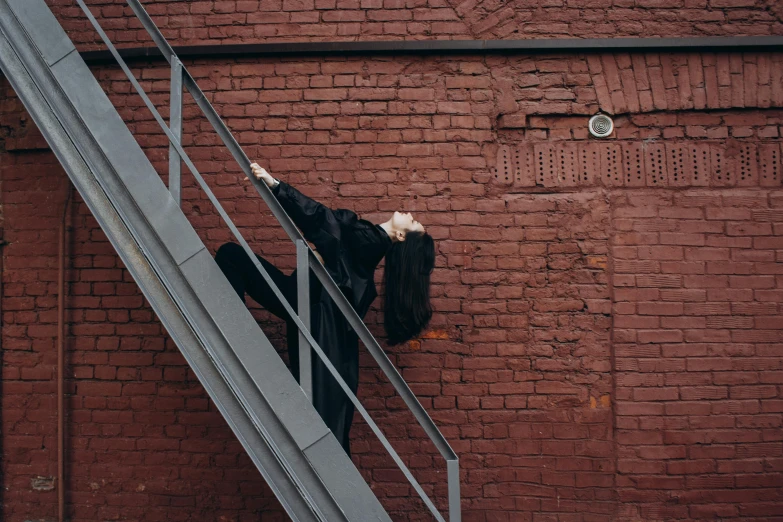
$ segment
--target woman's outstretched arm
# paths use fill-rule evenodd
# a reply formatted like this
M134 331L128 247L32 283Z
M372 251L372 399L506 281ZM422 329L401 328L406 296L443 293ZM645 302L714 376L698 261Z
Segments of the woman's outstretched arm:
M322 204L306 196L293 187L274 178L263 168L254 163L251 167L256 178L264 182L273 192L287 213L309 241L313 241L309 238L321 229L330 233L339 239L340 231L340 225L339 220L334 211ZM340 213L345 211L336 211Z
M254 163L251 168L255 177L270 187L283 208L296 225L302 232L306 240L312 243L321 256L326 267L338 270L341 243L341 223L356 219L356 214L346 210L333 210L322 204L306 196L293 187L272 177L266 170Z

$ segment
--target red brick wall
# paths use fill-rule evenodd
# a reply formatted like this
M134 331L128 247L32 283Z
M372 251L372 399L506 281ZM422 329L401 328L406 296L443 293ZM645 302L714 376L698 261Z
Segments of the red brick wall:
M203 0L184 2L173 0L147 0L144 5L171 41L190 44L251 42L258 41L426 39L477 39L726 36L780 35L783 31L783 9L776 0L516 0L509 2L486 0ZM109 35L117 45L152 45L138 24L130 21L126 2L119 0L98 0L87 3L100 18ZM76 41L93 44L97 40L74 1L48 0Z
M377 220L400 208L415 212L436 239L439 251L433 289L436 312L431 330L422 340L387 350L461 458L465 521L575 522L733 519L773 521L783 512L781 448L783 336L783 190L781 186L781 54L682 54L254 59L201 63L189 67L251 156L314 197ZM74 520L282 520L281 511L78 197L69 219L68 501ZM0 174L4 230L2 419L3 517L12 522L53 518L57 494L41 480L55 474L55 411L56 230L62 210L65 177L50 153L36 149L40 142L5 81L0 102ZM513 16L529 34L547 16L568 17L567 27L543 34L587 36L601 24L580 25L579 19L597 15L619 21L653 15L675 34L781 32L775 3L672 2L581 9L517 4ZM184 145L256 250L290 269L293 250L200 117L188 105ZM444 466L368 358L364 357L360 389L364 402L428 491L444 505ZM195 34L166 19L167 31L185 41L243 39L231 17L290 16L270 24L252 23L253 39L281 38L294 15L326 22L331 13L442 13L451 4L331 6L235 15L244 2L217 2L214 14L192 16L213 4L195 2L185 22L201 28L208 18L217 36ZM397 520L430 520L388 457L361 422L353 432L354 460ZM167 171L167 141L116 68L95 70L160 173ZM209 203L186 175L183 210L212 249L230 236ZM512 36L473 27L504 9L485 3L453 5L468 30L458 38ZM157 65L138 73L157 104L166 105L169 72ZM605 142L588 138L587 119L600 109L615 115L616 134ZM282 325L260 310L253 311L277 346L283 346ZM718 21L678 25L665 15L693 21L697 11ZM370 31L364 17L358 22L362 38L392 37ZM296 26L300 37L312 28L344 27L312 22ZM123 30L114 36L138 46L138 33ZM149 3L151 11L175 9L183 3ZM116 4L100 12L124 24ZM375 308L366 319L374 332L381 333ZM642 36L660 34L649 20ZM76 12L58 5L63 18Z
M760 518L781 515L781 474L783 470L783 443L781 388L783 381L783 319L780 312L783 299L783 194L780 190L736 189L645 192L620 194L613 196L614 342L616 393L617 488L623 514L639 516L644 520Z

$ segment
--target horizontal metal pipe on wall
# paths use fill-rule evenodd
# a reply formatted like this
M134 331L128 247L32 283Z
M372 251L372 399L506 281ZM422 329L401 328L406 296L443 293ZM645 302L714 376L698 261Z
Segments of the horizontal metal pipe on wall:
M697 52L766 52L783 50L783 36L755 36L749 37L635 38L569 39L503 40L437 40L415 41L342 41L272 43L261 43L179 46L173 48L180 58L241 58L264 56L330 56L394 54L420 55L441 54L519 54L621 52ZM120 54L127 60L163 59L158 48L144 47L120 49ZM81 52L82 56L89 65L114 61L110 53L102 50Z

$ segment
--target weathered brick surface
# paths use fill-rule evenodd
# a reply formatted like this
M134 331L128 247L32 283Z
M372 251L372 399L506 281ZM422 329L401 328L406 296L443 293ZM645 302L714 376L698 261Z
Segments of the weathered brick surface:
M164 28L167 37L178 43L202 44L270 41L420 39L503 39L708 36L783 35L783 12L775 0L561 0L500 2L492 0L204 0L185 2L173 0L149 0L143 3L158 25ZM96 0L88 3L94 13L100 16L112 41L125 46L150 45L149 40L138 24L130 21L127 4L120 0ZM48 0L77 42L94 45L96 39L74 1Z
M591 54L564 60L557 56L513 57L494 56L486 59L490 70L489 83L484 88L491 88L498 94L498 113L504 115L497 125L502 128L513 129L539 126L540 119L526 119L524 115L594 115L598 110L613 115L651 113L647 119L659 128L675 125L678 117L685 118L693 111L739 108L778 108L783 106L783 92L777 87L783 83L783 53L683 53L677 54L641 53L637 54ZM720 123L720 114L691 114L693 120L683 130L689 137L708 137L706 128ZM742 123L741 118L730 121L733 126L746 127L754 123ZM741 128L736 128L732 136L751 136ZM565 129L581 121L562 124ZM768 138L778 135L764 134ZM465 86L477 89L478 85Z
M698 84L671 81L663 87L666 106L650 114L642 108L642 94L657 76L636 77L639 55L600 57L600 72L587 57L404 57L233 61L192 65L192 72L248 152L281 177L331 205L351 208L373 220L401 208L417 213L438 241L433 293L436 316L425 338L387 351L461 456L465 521L561 521L778 520L781 504L781 355L783 193L779 185L761 183L780 147L780 105L733 105L722 107L667 105ZM69 506L75 520L283 520L280 509L83 205L77 202L70 216L69 322ZM12 522L52 518L57 495L38 479L55 474L54 346L56 259L55 234L63 200L63 175L4 82L0 110L2 198L5 235L3 286L3 517ZM191 104L186 106L185 147L254 248L283 267L293 268L293 250ZM427 490L443 505L446 492L442 462L368 357L362 357L361 396ZM354 460L397 520L429 520L367 427L359 423L354 432ZM116 68L95 71L160 173L167 170L167 142ZM186 175L183 209L210 249L230 238L210 203ZM602 107L597 92L602 84L612 104L626 103L613 139L588 140L585 117ZM168 71L158 65L138 74L159 106L168 98ZM256 308L252 311L277 346L283 347L282 324ZM521 165L510 181L494 177L502 150ZM718 179L714 166L729 161L733 180ZM749 56L747 63L778 62L777 54ZM381 333L377 308L366 317L373 332ZM632 65L636 88L626 91L623 81ZM679 64L677 55L657 59Z
M765 1L751 0L586 0L582 1L558 0L535 2L528 0L515 0L511 2L497 2L490 0L448 0L456 12L471 30L472 36L483 39L560 37L593 37L642 36L646 37L780 34L783 15L774 0Z
M781 377L783 373L783 337L780 232L782 191L753 190L694 190L613 193L613 344L615 357L617 469L618 501L641 520L664 519L750 518L779 515L781 505Z

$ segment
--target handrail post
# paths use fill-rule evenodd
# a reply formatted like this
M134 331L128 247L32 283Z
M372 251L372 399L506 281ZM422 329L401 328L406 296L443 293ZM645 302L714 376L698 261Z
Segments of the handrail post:
M171 84L170 107L170 129L172 133L181 144L182 130L182 105L183 83L183 67L181 62L176 55L172 55L171 60ZM169 189L178 207L181 203L181 167L182 159L173 144L170 144L169 157Z
M459 460L455 459L451 460L447 460L447 476L448 492L449 514L449 522L461 522L461 507L459 465Z
M308 245L302 240L296 240L297 256L297 293L298 315L304 326L310 330L310 279L309 274L310 270L309 249ZM310 344L303 332L299 330L298 336L300 386L309 400L313 402L312 368L311 349Z

